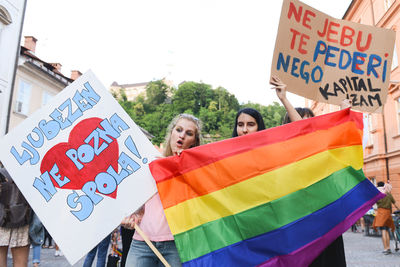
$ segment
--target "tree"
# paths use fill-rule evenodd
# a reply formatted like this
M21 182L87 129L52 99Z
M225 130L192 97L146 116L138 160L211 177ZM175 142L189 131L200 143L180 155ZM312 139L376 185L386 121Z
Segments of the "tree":
M177 90L172 98L172 102L174 106L174 111L175 109L178 113L182 113L186 110L194 108L197 104L196 98L195 95L196 87L196 83L194 82L186 82L178 86Z
M228 112L233 109L234 110L238 110L239 106L239 104L235 96L234 95L229 93L226 89L222 87L217 87L219 88L215 89L216 98L218 102L218 110L222 110L226 112Z
M265 106L253 103L248 103L241 106L235 96L222 87L213 89L210 85L191 81L182 83L176 90L171 90L171 104L167 100L167 90L170 90L162 81L155 81L149 83L147 87L146 98L142 96L137 97L134 101L127 101L126 96L122 91L118 99L121 105L136 123L154 136L152 143L159 145L164 140L167 127L174 116L181 113L187 113L192 114L199 118L203 123L203 134L211 136L207 140L210 142L230 138L232 134L236 114L239 109L245 107L251 107L259 110L264 119L265 124L267 128L274 127L280 125L285 113L285 108L275 102L271 105Z
M155 106L164 103L167 97L167 95L169 88L162 80L156 80L158 81L153 81L149 82L146 86L146 93L147 99L145 100L146 104L153 106Z
M139 102L137 103L133 106L133 109L135 117L140 117L145 115L144 107L142 103Z

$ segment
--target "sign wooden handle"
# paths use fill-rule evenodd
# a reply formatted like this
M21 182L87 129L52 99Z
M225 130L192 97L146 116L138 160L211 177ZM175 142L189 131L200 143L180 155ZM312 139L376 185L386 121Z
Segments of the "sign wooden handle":
M169 264L162 255L156 248L152 243L147 236L136 223L135 225L135 229L140 235L143 238L146 243L156 255L164 265L164 266L168 267L172 267Z

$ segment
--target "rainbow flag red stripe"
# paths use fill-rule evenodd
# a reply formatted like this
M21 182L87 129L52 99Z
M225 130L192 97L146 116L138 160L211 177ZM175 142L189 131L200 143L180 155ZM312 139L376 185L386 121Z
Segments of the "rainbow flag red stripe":
M150 169L155 179L168 222L184 266L300 266L309 264L326 246L344 232L376 202L383 195L366 179L361 170L363 163L362 140L362 115L349 109L262 131L245 136L205 145L184 151L179 157L170 157L154 161L150 165Z

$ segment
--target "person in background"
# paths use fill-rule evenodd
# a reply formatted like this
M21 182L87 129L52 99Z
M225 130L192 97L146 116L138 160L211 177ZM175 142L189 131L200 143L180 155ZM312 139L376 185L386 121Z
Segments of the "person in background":
M365 221L364 217L361 217L359 221L360 221L361 232L363 232L364 233L366 229L365 228Z
M0 217L5 217L0 223L0 267L7 266L7 257L8 249L11 249L13 264L14 267L27 267L29 254L29 226L31 215L31 208L14 183L10 175L4 167L0 167L0 181L1 185L0 202ZM18 199L17 203L13 203L25 207L24 216L17 216L23 219L16 222L11 221L12 219L6 214L5 209L9 209L11 207L5 207L9 199L12 199L10 194L12 194L14 200Z
M107 267L114 267L121 266L121 265L117 263L120 262L121 256L122 256L122 252L119 248L118 245L120 237L120 227L117 227L111 234L111 246L110 253L107 258Z
M96 267L105 267L107 257L108 249L110 242L111 238L111 234L108 234L105 238L88 253L86 257L84 262L83 267L91 267L97 252L97 262Z
M358 221L351 226L351 231L355 233L357 233L357 225Z
M45 232L45 236L44 241L42 247L43 248L50 248L50 249L54 248L51 235L49 233L46 228L44 228ZM46 246L46 242L47 240L47 244Z
M122 250L121 263L121 267L125 267L126 260L131 244L133 235L134 235L135 230L133 229L128 229L122 226L120 228L122 243Z
M180 260L173 236L169 228L161 202L159 194L157 192L145 205L132 215L126 218L122 221L121 225L129 229L133 229L136 223L140 227L154 245L160 252L167 262L173 267L177 267L181 266ZM165 143L165 148L162 154L166 157L174 155L179 155L183 150L201 145L201 122L194 116L187 114L180 114L173 119L168 128ZM126 262L126 266L145 267L164 266L158 258L144 241L142 237L135 231Z
M392 204L398 209L399 209L395 203L395 201L391 193L392 186L390 184L380 181L377 185L378 189L387 196L377 201L377 210L376 215L373 222L373 227L376 231L376 228L380 229L382 234L382 241L384 249L383 252L386 255L391 254L390 244L389 227L393 232L395 229L394 223L392 217Z
M29 235L33 251L32 256L32 263L33 267L37 267L40 265L40 261L41 247L44 241L44 239L45 233L43 224L41 222L35 213L32 213L32 218L29 229Z
M308 108L296 107L295 109L298 114L299 114L302 119L305 119L310 118L315 116L312 110ZM289 113L286 113L284 118L282 124L286 124L292 122L288 114Z
M61 250L60 250L58 246L54 241L55 247L55 252L54 256L56 257L61 256L63 256L63 254Z

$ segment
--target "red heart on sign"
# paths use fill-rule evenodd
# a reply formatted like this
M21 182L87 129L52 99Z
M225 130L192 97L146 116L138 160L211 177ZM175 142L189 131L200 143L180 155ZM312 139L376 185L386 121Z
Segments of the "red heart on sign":
M111 137L112 142L108 143L99 138L98 148L104 143L108 144L108 147L103 150L99 155L94 155L93 160L87 163L81 163L85 166L79 170L74 163L65 153L70 149L78 150L81 145L86 144L84 141L96 128L104 129L100 126L101 118L90 118L81 121L72 129L69 136L68 143L60 143L52 147L45 155L42 160L40 170L42 174L46 171L50 172L50 171L56 162L59 169L58 175L61 175L61 181L66 177L71 181L61 187L65 189L81 190L84 184L89 181L94 181L96 175L102 172L106 172L110 164L118 173L118 166L119 148L117 140ZM117 189L106 196L114 198L117 196ZM52 177L52 182L55 187L60 188L56 181ZM93 148L93 139L89 143Z

